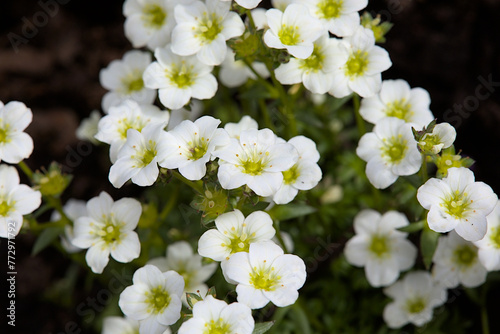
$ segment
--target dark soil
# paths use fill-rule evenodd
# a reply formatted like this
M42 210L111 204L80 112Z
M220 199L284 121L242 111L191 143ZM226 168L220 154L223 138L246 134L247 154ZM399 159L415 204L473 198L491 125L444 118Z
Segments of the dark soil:
M97 148L79 142L74 135L80 121L95 109L100 109L101 98L105 92L98 80L99 70L131 48L123 33L122 0L99 1L95 0L58 0L60 4L48 16L41 4L56 1L2 0L0 4L0 101L6 103L13 100L22 101L34 111L34 121L27 130L35 142L35 151L27 163L33 167L48 166L52 159L60 162L67 171L78 175L67 192L71 197L88 199L105 189L113 195L117 193L106 181L109 163ZM385 0L371 1L368 9L395 24L383 47L389 51L394 66L383 75L385 79L405 79L414 87L422 87L428 90L432 99L431 109L440 121L447 121L456 127L458 133L456 147L478 162L473 167L477 180L490 184L496 192L500 192L499 162L500 158L500 75L500 2L496 0ZM64 276L69 263L56 250L47 250L34 257L29 257L33 239L27 234L16 239L16 280L16 328L9 327L0 333L79 333L71 321L80 322L75 311L56 306L39 298L49 285ZM4 299L4 284L0 284L0 294ZM2 317L0 328L5 328L6 319ZM35 22L39 27L29 26Z

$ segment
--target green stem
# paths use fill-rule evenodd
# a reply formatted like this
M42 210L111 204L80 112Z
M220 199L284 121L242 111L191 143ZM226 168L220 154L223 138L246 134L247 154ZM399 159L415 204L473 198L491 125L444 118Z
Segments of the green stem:
M49 196L44 196L44 198L48 205L53 208L60 214L65 225L69 223L72 224L72 220L68 217L64 211L61 203L60 198L53 197Z
M353 94L353 103L356 121L357 126L360 137L364 135L366 132L365 122L359 112L360 106L360 99L359 95L355 94Z
M482 305L481 312L482 329L482 333L484 334L488 334L490 333L489 329L489 325L488 316L486 305Z
M203 185L202 181L191 181L187 179L183 176L177 171L175 170L171 170L172 173L174 177L182 182L187 185L195 191L199 193L199 194L203 194Z
M159 217L159 221L164 220L172 210L177 202L179 192L179 188L177 187L175 187L173 194L171 194L169 199L167 203L163 209L160 213L158 217Z
M23 161L22 161L18 163L18 165L26 176L27 176L31 181L33 177L33 172L27 164Z
M428 179L427 162L427 157L426 155L422 153L421 155L422 157L422 164L420 172L421 177L422 181L422 183L425 183Z

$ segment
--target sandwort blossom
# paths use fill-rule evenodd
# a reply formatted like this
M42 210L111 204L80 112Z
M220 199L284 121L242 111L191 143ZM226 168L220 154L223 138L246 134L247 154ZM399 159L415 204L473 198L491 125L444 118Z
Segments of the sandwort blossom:
M333 83L333 78L332 73L336 66L334 56L337 45L333 40L329 38L327 33L318 38L314 43L314 49L311 55L305 59L291 58L289 62L285 64L281 64L275 71L277 80L286 85L301 83L311 92L317 94L324 94L329 91Z
M413 123L421 128L431 122L435 118L429 108L431 101L429 93L421 87L411 88L405 80L400 79L398 80L384 80L381 85L380 92L373 96L362 99L359 111L362 117L370 123L375 124L381 119L387 117L394 117L399 118L409 123Z
M123 263L128 263L139 256L141 245L137 234L134 230L138 223L142 210L140 202L131 198L123 198L115 202L107 192L101 192L99 196L93 198L87 202L87 208L88 216L84 216L77 219L74 223L74 238L71 242L76 246L83 249L88 249L86 255L86 261L94 273L101 273L109 261L109 254L117 261Z
M241 132L239 140L232 137L229 145L213 153L219 160L218 178L221 185L224 189L234 189L246 184L252 190L260 196L271 196L278 190L281 185L283 180L283 176L282 172L289 170L298 160L298 153L293 145L279 141L276 136L271 130L267 129L258 130L254 129L250 129Z
M98 126L98 131L95 138L104 143L110 144L110 159L113 163L117 160L118 153L127 140L127 134L129 129L134 129L140 132L147 124L166 124L169 120L169 112L160 110L158 107L151 105L140 105L136 102L131 100L127 100L118 106L111 107L107 115L100 120Z
M235 333L242 334L249 334L253 333L255 322L253 318L251 309L246 305L239 303L232 303L228 305L225 301L215 299L213 296L209 295L204 300L196 302L193 308L193 317L183 323L179 329L179 334L231 334Z
M159 268L161 272L166 272L170 270L174 270L183 277L185 283L184 292L181 299L187 307L187 304L185 292L197 293L204 295L208 292L208 287L204 282L212 276L217 268L217 263L202 264L202 257L197 254L193 254L193 250L187 241L179 241L172 244L167 247L166 257L160 257L149 260L148 263L154 265Z
M207 65L220 65L226 56L227 49L226 40L239 36L244 33L245 27L243 21L237 13L230 11L231 3L217 0L206 0L206 2L200 1L195 1L185 5L179 4L175 9L175 16L177 23L172 33L172 37L171 50L178 55L185 56L196 55L198 60Z
M24 131L32 121L33 115L31 109L27 108L24 103L16 101L12 101L4 105L0 100L0 160L12 164L16 164L29 157L32 152L34 147L32 138L26 133Z
M115 60L110 63L107 68L102 69L99 76L101 85L110 91L104 95L102 102L102 107L104 111L108 111L111 106L115 106L128 99L134 100L140 104L152 104L156 97L156 91L145 87L143 80L143 73L152 60L150 52L144 52L136 50L132 50L124 54L123 59L119 60Z
M324 32L324 28L320 22L309 14L307 7L297 4L291 4L285 8L284 12L274 8L268 10L266 14L268 20L269 28L264 35L264 41L267 46L271 48L281 49L285 49L294 57L303 59L307 58L312 54L314 47L313 42L321 36Z
M293 304L298 298L298 290L302 287L305 282L306 276L306 270L304 261L296 255L288 254L284 254L283 250L271 240L266 242L259 242L250 244L248 253L244 252L240 252L232 255L223 269L226 277L237 283L236 289L238 302L248 305L251 309L258 309L264 307L270 301L275 305L279 307L284 307Z
M405 215L395 211L389 211L382 215L373 210L363 210L354 218L354 228L356 235L347 242L344 252L348 262L356 266L364 267L367 279L372 286L377 287L390 285L398 279L400 272L411 268L414 264L417 253L417 249L411 242L406 239L407 233L396 230L401 227L407 226L409 223Z
M375 126L372 132L364 134L360 140L356 152L359 157L367 162L366 169L366 175L373 186L379 189L385 189L396 181L399 176L406 175L411 175L417 172L421 166L422 159L411 129L412 125L400 119L392 117L388 117L379 121Z
M231 211L218 216L215 220L216 229L211 229L205 232L200 238L198 244L198 253L202 256L210 258L216 261L222 261L227 260L234 254L238 252L248 252L251 244L260 241L268 241L272 239L276 232L273 226L273 222L269 214L262 211L255 211L246 217L238 210Z
M200 100L212 98L215 94L218 86L216 78L211 74L213 66L203 64L194 56L183 57L175 54L170 50L170 46L156 49L155 54L157 61L149 65L143 76L145 86L149 88L158 89L160 102L169 109L180 109L189 102L192 97Z
M127 130L127 140L118 153L116 162L111 166L109 174L109 180L116 188L120 188L127 181L131 179L133 183L142 186L150 186L157 180L159 172L158 162L163 160L165 156L168 137L166 133L163 129L166 123L156 123L145 126L140 132L134 129Z
M492 212L497 202L498 197L487 184L480 182L475 182L475 178L473 172L467 168L462 167L458 168L453 167L448 170L448 176L441 180L434 178L430 179L418 189L417 198L421 205L428 210L427 221L430 228L437 232L447 232L454 230L464 239L470 241L477 241L483 238L487 231L487 223L486 216Z
M311 139L303 136L297 136L290 139L288 143L293 145L296 149L299 155L298 161L289 169L283 172L283 182L278 190L273 196L273 201L278 204L285 204L291 202L298 193L299 190L309 190L315 187L322 178L322 172L317 163L320 157L315 144Z
M478 258L478 248L471 242L465 240L452 230L448 235L439 237L438 244L433 257L434 263L432 273L435 281L447 288L454 288L461 284L465 287L470 288L476 287L482 284L486 281L487 270L481 263Z
M433 309L445 303L447 296L446 288L434 282L429 273L421 271L407 273L403 279L384 289L384 293L394 300L384 308L383 315L384 320L390 328L399 328L410 322L417 326L421 326L432 320L433 313Z
M311 15L319 19L331 33L340 37L352 35L356 29L360 24L360 17L358 12L367 6L369 0L297 0L296 2L307 6Z
M448 123L441 123L436 125L435 125L431 133L427 133L419 140L418 145L421 151L427 154L438 154L443 149L447 148L451 146L455 140L456 136L456 132L455 128Z
M14 238L19 232L23 223L23 216L31 213L39 207L41 203L41 193L32 189L28 186L20 183L19 175L17 171L14 167L1 164L0 167L0 238Z
M369 97L374 95L379 92L381 85L381 73L389 68L392 64L387 51L380 47L375 45L375 39L372 30L359 26L352 36L346 37L343 40L337 41L337 51L334 57L337 67L332 75L334 80L329 93L335 97L339 98L347 96L354 92L358 94L362 97Z
M214 150L229 143L229 137L226 131L218 127L221 121L210 116L203 116L194 122L186 120L182 122L172 130L167 133L167 145L165 151L164 159L159 162L160 166L171 169L178 168L180 174L190 180L199 180L206 175L206 163L213 159L213 155Z
M133 285L127 287L120 295L118 304L124 314L130 318L139 321L139 333L144 334L162 334L168 327L176 322L181 316L180 312L182 307L181 296L184 289L184 282L182 276L172 270L162 273L155 265L147 265L138 269L134 274L132 279Z
M487 217L487 232L484 237L480 240L473 243L478 247L478 256L479 260L486 269L490 271L500 270L500 201L497 201L495 208Z
M179 0L126 0L123 7L123 13L126 18L125 23L125 35L136 49L145 46L152 50L158 47L163 47L170 42L172 29L175 25L174 11L174 7L182 1Z

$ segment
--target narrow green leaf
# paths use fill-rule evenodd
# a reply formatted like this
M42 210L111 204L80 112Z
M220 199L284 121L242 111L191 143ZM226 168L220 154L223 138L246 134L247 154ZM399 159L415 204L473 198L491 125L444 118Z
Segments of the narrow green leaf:
M437 246L438 240L440 233L433 231L425 224L421 235L420 244L421 251L423 258L424 263L427 269L429 269L431 265L433 256Z
M425 221L420 221L418 222L412 223L406 226L397 229L399 230L399 231L408 233L412 233L417 232L423 229Z
M307 215L317 211L317 209L313 207L306 204L299 204L293 203L295 204L282 205L278 205L274 207L270 210L268 212L274 220L282 221Z
M64 230L60 227L51 227L42 231L34 244L32 251L32 255L36 255L51 244L63 231Z
M274 321L268 321L270 322L256 323L253 331L252 334L262 334L266 332L274 325Z

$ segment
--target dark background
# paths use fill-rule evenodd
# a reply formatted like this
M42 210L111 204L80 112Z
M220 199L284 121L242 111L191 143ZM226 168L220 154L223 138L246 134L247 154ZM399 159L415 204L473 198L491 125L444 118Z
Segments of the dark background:
M33 168L47 166L53 160L60 162L68 171L78 175L68 190L70 196L87 200L102 190L107 190L113 196L115 192L106 181L108 162L101 159L100 149L79 142L74 134L79 122L93 110L98 109L105 90L100 86L98 76L100 69L107 66L110 61L121 58L124 52L132 48L123 33L122 1L62 0L52 14L43 16L43 3L53 1L1 0L0 5L0 101L5 103L15 100L24 102L34 112L34 119L27 131L35 140L35 151L27 163ZM500 190L499 166L500 154L500 77L500 2L496 0L454 1L434 0L371 0L368 10L395 24L383 46L390 54L394 66L382 75L384 79L406 79L412 87L422 87L429 91L432 100L431 109L440 121L447 121L456 127L458 134L455 147L478 162L472 167L478 180L486 182L499 194ZM42 301L38 297L52 282L64 275L68 262L55 251L47 250L35 257L29 257L32 240L30 236L23 235L16 239L17 261L17 304L16 333L48 333L71 332L63 326L69 321L78 319L74 313ZM27 28L27 21L38 24L35 30ZM483 84L488 81L493 82L489 88ZM1 319L1 329L6 319Z

